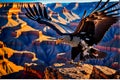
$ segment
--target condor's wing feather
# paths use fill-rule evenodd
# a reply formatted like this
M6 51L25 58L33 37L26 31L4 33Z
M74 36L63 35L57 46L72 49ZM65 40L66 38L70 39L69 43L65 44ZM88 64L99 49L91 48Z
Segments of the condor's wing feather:
M27 12L25 14L27 17L33 20L38 22L39 23L43 23L43 21L47 21L45 20L50 21L51 21L51 18L48 16L47 11L44 5L42 3L40 4L36 5L38 4L34 5L33 4L33 8L29 5L31 4L28 4L28 8L25 7L25 9Z
M81 20L74 33L73 32L74 36L76 34L80 34L78 33L82 32L86 31L87 32L91 25L94 27L96 28L94 29L89 29L92 30L96 30L93 32L95 32L93 36L93 37L95 41L94 43L98 43L103 37L105 33L111 26L113 24L118 21L120 15L119 11L120 9L119 2L117 2L109 6L107 6L109 1L110 0L107 0L105 3L100 6L101 2L102 1L98 2L97 7L96 6L94 10L93 10L91 14L90 14L86 17ZM92 22L92 24L86 25L87 24L90 22Z
M98 43L103 37L105 33L111 26L111 25L117 21L117 17L112 18L108 17L105 18L99 21L96 21L95 26L95 33L93 37L94 37L95 43Z
M105 5L103 6L103 8L101 8L100 8L93 13L91 13L95 15L93 16L97 18L94 20L93 21L95 25L95 33L93 37L94 37L95 43L98 43L103 37L106 31L110 28L112 24L116 23L119 19L120 14L119 11L120 9L118 4L120 3L117 2L105 8L104 7L106 6L109 0L107 2L107 3L104 4L106 5L102 4ZM88 16L88 20L91 20L89 18ZM115 9L112 9L113 8Z

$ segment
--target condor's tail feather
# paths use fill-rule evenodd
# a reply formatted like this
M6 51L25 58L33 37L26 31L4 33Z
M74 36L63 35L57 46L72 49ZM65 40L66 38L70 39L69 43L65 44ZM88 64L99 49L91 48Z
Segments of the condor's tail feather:
M88 52L88 54L86 55L84 55L85 54L87 53L83 53L83 54L85 59L101 59L106 57L108 55L106 53L93 48L91 48Z

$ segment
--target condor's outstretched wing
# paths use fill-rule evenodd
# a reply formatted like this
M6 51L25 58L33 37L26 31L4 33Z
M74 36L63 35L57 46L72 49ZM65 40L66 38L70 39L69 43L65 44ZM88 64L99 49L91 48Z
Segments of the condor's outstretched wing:
M42 3L37 5L38 7L35 6L35 5L33 5L33 9L31 8L30 4L28 4L28 9L25 7L25 9L27 11L27 13L25 13L26 16L31 19L35 21L38 21L39 23L44 24L42 23L44 20L51 20L51 18L48 16L47 11L46 9L45 6L42 5ZM37 9L38 8L38 9Z
M92 29L89 29L91 25L92 26L95 27L95 32L93 36L95 40L95 43L97 43L101 40L105 33L111 26L112 24L118 21L120 15L119 11L120 9L119 2L117 2L109 6L107 6L109 1L110 0L108 0L104 3L102 5L101 1L102 3L102 0L100 0L100 3L99 1L95 8L91 13L92 14L90 14L86 17L84 17L86 12L84 12L83 18L80 22L78 26L73 34L73 35L78 34L81 32L82 32L86 31L84 32L91 31L92 33Z
M34 4L32 8L30 5L31 4L28 4L28 8L25 7L26 12L25 15L30 19L36 21L41 24L44 24L50 27L54 30L60 35L62 35L69 32L70 33L74 32L73 31L73 30L67 28L52 21L52 20L49 16L47 12L46 8L42 3L40 4Z

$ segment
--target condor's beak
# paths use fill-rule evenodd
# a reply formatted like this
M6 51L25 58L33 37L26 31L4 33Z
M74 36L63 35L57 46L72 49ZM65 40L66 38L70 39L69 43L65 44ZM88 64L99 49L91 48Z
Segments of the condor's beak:
M63 39L58 39L57 41L56 39L56 44L59 44L63 42Z

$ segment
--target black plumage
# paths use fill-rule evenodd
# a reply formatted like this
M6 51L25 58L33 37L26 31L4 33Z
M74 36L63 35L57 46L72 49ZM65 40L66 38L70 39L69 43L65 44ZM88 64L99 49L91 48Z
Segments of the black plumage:
M91 13L87 16L86 15L87 11L85 10L80 22L79 23L76 29L73 33L69 33L65 32L65 31L61 26L54 22L53 23L51 19L48 15L46 8L42 4L34 6L33 5L33 10L28 4L28 9L25 7L27 13L25 13L27 17L35 21L36 21L41 24L45 24L47 25L57 32L59 35L64 36L68 36L70 37L70 41L73 41L74 37L76 37L80 38L79 44L76 46L72 46L71 54L72 56L70 57L74 60L79 53L80 53L80 60L85 60L87 57L87 59L92 58L103 58L107 55L103 52L101 52L93 48L89 48L94 44L97 44L103 37L105 33L111 26L113 24L118 21L119 17L120 16L118 10L119 12L120 8L116 8L115 6L119 6L119 2L117 2L109 6L105 7L108 4L109 0L108 0L102 4L102 0L100 0L96 6ZM88 52L89 54L85 54L85 51L87 51L86 53ZM63 40L62 38L61 40ZM115 9L112 9L113 8ZM116 12L118 13L115 13Z

